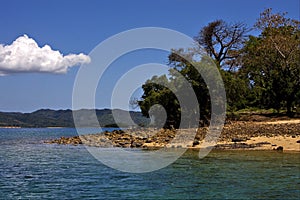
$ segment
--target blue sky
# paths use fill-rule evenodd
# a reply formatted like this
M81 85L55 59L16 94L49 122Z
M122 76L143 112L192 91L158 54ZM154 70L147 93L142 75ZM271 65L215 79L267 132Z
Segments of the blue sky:
M0 16L0 44L9 45L19 37L25 34L34 39L39 46L49 45L53 50L57 50L65 55L82 53L87 54L102 41L115 34L129 29L149 26L169 28L183 33L192 37L196 36L200 29L212 20L221 19L230 22L244 22L250 27L254 24L260 13L266 8L272 7L274 12L288 12L288 17L299 19L299 0L225 0L206 1L194 0L179 0L165 1L154 0L122 1L110 0L102 1L90 0L84 1L68 0L33 0L23 1L9 0L5 1L1 0L0 5L1 9ZM63 109L68 109L72 107L72 95L73 85L79 66L69 68L68 72L63 74L17 71L16 73L0 76L0 111L10 111L31 112L40 108ZM116 61L99 84L101 89L97 90L96 103L97 108L110 108L110 86L125 72L136 65L150 62L167 63L166 53L151 50L131 54Z

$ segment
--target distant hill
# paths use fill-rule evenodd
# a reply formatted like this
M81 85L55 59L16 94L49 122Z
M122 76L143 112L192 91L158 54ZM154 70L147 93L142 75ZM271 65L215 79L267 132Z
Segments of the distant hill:
M72 110L60 110L42 109L31 113L9 112L0 112L0 127L8 126L25 127L74 127L73 115ZM97 108L96 113L99 124L103 127L107 127L116 126L116 123L113 117L113 111L119 120L120 119L125 118L127 111L116 109L117 110L104 109L98 110ZM85 109L80 110L76 110L76 116L79 116L81 118L77 118L79 122L80 126L86 127L89 126L97 126L97 124L93 123L89 120L94 113L94 110ZM149 119L143 116L140 112L130 111L130 115L133 121L137 124L141 125L145 125L149 123ZM133 125L130 120L121 120L118 124L124 127Z

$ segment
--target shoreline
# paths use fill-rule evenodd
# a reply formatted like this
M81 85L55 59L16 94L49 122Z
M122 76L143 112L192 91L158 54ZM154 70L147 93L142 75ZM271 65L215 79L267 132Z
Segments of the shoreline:
M0 128L7 129L18 129L23 127L15 126L1 126Z
M224 125L222 132L218 139L218 142L213 145L208 146L204 146L204 140L207 143L210 134L207 127L203 127L195 129L187 129L175 130L161 129L157 130L148 128L142 129L138 129L116 130L111 132L107 132L77 136L68 138L62 137L58 139L47 141L45 143L53 144L76 145L84 145L96 147L110 147L133 148L151 149L154 148L182 148L199 149L214 146L213 149L226 150L266 150L289 151L300 152L300 122L299 118L294 120L285 120L258 122L248 121L232 121ZM194 140L191 140L191 136L195 135Z

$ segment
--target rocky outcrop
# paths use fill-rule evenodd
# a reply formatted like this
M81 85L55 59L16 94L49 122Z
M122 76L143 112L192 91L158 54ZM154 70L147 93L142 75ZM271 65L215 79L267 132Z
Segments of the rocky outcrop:
M45 141L45 143L54 144L70 144L75 145L82 144L82 142L79 136L74 136L76 137L61 137L61 138L48 141Z
M50 141L46 141L46 143L66 144L76 145L83 144L88 146L103 147L141 148L173 147L198 147L206 136L210 138L208 128L204 127L203 128L191 129L187 130L192 134L196 134L193 141L190 143L179 142L182 141L187 141L185 134L177 136L178 130L160 129L128 129L125 131L121 130L117 130L110 132L106 132L95 134L91 134L67 138L63 137ZM270 124L266 124L251 122L236 122L232 123L229 123L225 125L219 138L219 142L221 141L228 142L223 144L219 144L214 147L217 149L240 149L260 147L267 144L271 145L270 143L264 142L253 144L247 144L246 142L249 138L263 136L267 137L282 136L292 137L294 138L300 136L300 124L297 123L290 125L286 123ZM170 144L170 143L175 137L178 142Z

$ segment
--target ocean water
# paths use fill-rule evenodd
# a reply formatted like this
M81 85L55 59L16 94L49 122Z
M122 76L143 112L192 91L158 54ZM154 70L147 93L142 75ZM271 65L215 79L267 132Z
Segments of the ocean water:
M102 164L97 160L82 146L73 146L49 144L44 144L43 141L64 136L76 136L76 130L71 128L48 129L0 129L0 199L300 199L300 153L282 153L270 151L214 151L210 153L203 159L198 159L198 152L190 150L174 163L160 170L148 173L140 174L124 173L108 167Z

